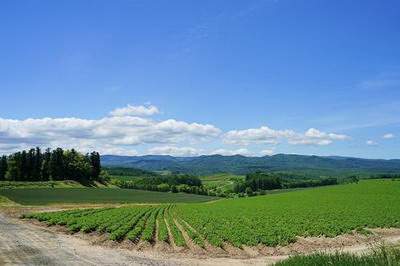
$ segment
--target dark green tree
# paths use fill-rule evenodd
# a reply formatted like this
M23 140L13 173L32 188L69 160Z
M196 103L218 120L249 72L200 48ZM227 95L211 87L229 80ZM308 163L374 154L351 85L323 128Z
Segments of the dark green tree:
M43 155L41 167L41 176L40 180L45 181L46 181L50 180L51 174L50 169L51 153L50 149L46 149L45 153Z
M27 157L27 153L24 149L24 151L22 151L20 159L18 162L19 162L20 172L19 180L22 181L27 181L28 179L28 172Z
M62 148L58 148L54 150L53 149L51 156L49 169L51 178L51 180L64 180L65 178L65 173L64 156L64 152Z
M6 180L15 181L20 181L22 180L21 167L21 162L20 164L21 158L21 152L17 152L9 156L7 164L8 164L8 169L6 175Z
M98 182L101 171L100 153L93 151L90 155L89 157L91 166L91 176L92 180L97 180Z
M6 174L8 169L7 156L3 155L0 159L0 180L5 180Z
M43 160L43 156L41 151L39 147L36 147L35 151L35 155L33 163L33 167L32 174L33 178L31 179L38 181L38 180L42 180L41 171Z

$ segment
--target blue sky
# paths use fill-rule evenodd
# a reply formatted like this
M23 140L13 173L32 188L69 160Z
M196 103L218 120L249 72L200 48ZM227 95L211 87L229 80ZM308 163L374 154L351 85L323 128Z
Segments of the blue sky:
M36 145L44 147L73 147L83 150L96 149L103 153L122 154L154 154L191 155L216 153L227 154L237 153L254 156L284 153L355 156L369 158L400 158L400 1L345 0L329 1L314 0L176 1L165 0L155 1L142 0L96 1L81 0L61 1L30 0L22 1L1 1L0 16L0 152L6 153ZM119 115L110 114L119 107Z

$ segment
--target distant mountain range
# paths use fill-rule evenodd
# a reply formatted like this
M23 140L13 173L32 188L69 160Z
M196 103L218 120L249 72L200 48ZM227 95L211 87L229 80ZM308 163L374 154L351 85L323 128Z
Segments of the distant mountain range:
M176 157L165 155L125 156L105 155L101 157L102 165L109 167L120 167L135 168L152 171L167 171L204 175L226 172L234 174L244 174L258 170L267 171L293 171L311 173L322 175L335 175L339 173L400 173L400 159L385 160L381 159L366 159L335 156L313 156L285 154L276 154L278 155L259 157L249 157L238 155L230 156L212 155L193 157Z

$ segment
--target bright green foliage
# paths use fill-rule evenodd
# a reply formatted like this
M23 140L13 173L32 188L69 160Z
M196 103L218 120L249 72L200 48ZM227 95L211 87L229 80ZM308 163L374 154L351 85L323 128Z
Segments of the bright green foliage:
M144 208L139 211L135 213L134 217L129 221L127 223L123 224L118 228L113 231L112 232L110 235L110 239L113 240L119 241L123 239L126 234L135 227L139 220L150 211L150 208Z
M157 238L161 241L168 241L168 227L173 241L178 246L185 246L185 240L177 222L197 246L204 247L205 240L215 246L221 246L227 242L238 247L245 245L254 246L261 244L269 246L284 245L295 241L297 236L326 236L331 237L356 230L360 232L364 232L363 228L390 227L400 227L400 181L382 180L368 180L353 184L341 185L248 198L222 200L210 203L185 204L164 206L128 207L106 209L84 210L38 214L27 217L45 221L50 225L55 224L64 224L71 230L89 232L95 230L100 232L104 231L110 232L110 238L114 240L121 240L125 238L135 241L139 239L150 242L154 242L156 221L159 228Z
M182 220L180 220L180 225L182 226L194 243L203 248L205 247L205 243L203 238L192 228L184 221Z
M168 234L168 230L164 219L164 215L166 208L162 208L159 212L157 218L158 229L158 233L157 237L159 241L166 242L168 242L168 238L169 238Z
M174 240L175 245L179 247L182 247L186 246L186 242L182 234L182 233L176 225L174 219L173 214L172 216L171 211L172 207L169 207L166 217L167 222L171 232L172 236Z
M132 230L128 232L126 236L129 240L134 241L136 241L140 236L144 230L146 223L147 220L154 210L150 210L152 211L147 212L138 222Z
M161 209L154 209L151 214L149 218L150 219L147 219L145 228L143 231L141 238L143 241L150 242L152 241L154 233L156 226L156 217L157 217L160 210Z

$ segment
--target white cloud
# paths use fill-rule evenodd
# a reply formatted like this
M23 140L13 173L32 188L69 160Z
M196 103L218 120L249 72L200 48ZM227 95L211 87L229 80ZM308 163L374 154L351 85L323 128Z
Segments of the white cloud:
M265 149L263 150L259 153L263 156L267 156L266 155L270 156L274 154L275 152L275 150L273 149Z
M166 146L162 146L160 147L156 147L150 148L147 152L148 154L157 155L163 155L182 156L195 156L199 155L199 152L194 148L190 147L186 147Z
M277 144L279 138L284 137L288 137L295 134L292 130L275 130L270 128L266 126L262 126L262 127L254 129L237 130L233 130L226 133L224 137L224 142L228 144L248 145L253 143L262 144L262 143L267 144Z
M374 141L372 140L367 140L366 143L367 145L374 146L378 144Z
M395 137L395 135L391 133L386 133L388 134L385 134L381 137L384 139L391 139Z
M292 130L275 130L265 126L256 129L234 130L227 132L224 136L224 142L228 144L248 145L251 144L277 144L281 140L286 140L289 144L298 145L300 144L305 145L328 145L335 141L340 141L345 140L350 138L346 135L331 133L326 133L313 128L308 129L305 133L298 133Z
M130 106L126 108L115 109L110 116L98 119L87 119L70 117L64 118L46 118L18 120L0 118L0 153L7 153L36 146L53 148L57 147L74 148L84 152L96 150L103 154L136 155L147 153L158 154L167 154L179 156L192 156L202 154L213 154L232 155L239 154L248 156L265 155L274 155L274 145L284 142L294 145L328 145L336 141L341 141L349 139L347 135L323 132L315 128L311 128L302 134L291 129L277 130L264 126L259 128L240 130L232 130L223 134L219 128L211 124L193 123L173 119L159 120L141 116L158 113L158 109L154 106L147 105L142 108ZM223 148L212 151L205 149L196 149L191 147L203 142L211 142L215 140L218 145L222 143L240 145L239 149ZM254 152L242 146L261 144L269 144L268 148L262 147L260 152Z
M159 113L159 111L157 107L153 105L142 106L144 105L137 106L129 105L129 104L125 107L121 108L117 108L110 112L111 117L112 116L151 116Z
M102 153L129 154L137 154L132 146L161 143L166 144L180 144L189 141L195 142L218 137L221 130L212 125L207 124L191 123L171 119L160 121L145 118L130 116L113 116L94 120L75 118L49 118L18 120L4 119L0 118L0 143L9 145L5 147L0 146L0 152L6 152L19 149L23 147L41 146L42 147L73 147L82 151L97 150Z
M210 151L210 155L216 154L221 155L229 156L236 155L250 156L254 154L253 153L249 151L249 150L245 148L241 148L241 149L232 150L224 149L218 149L211 152Z

